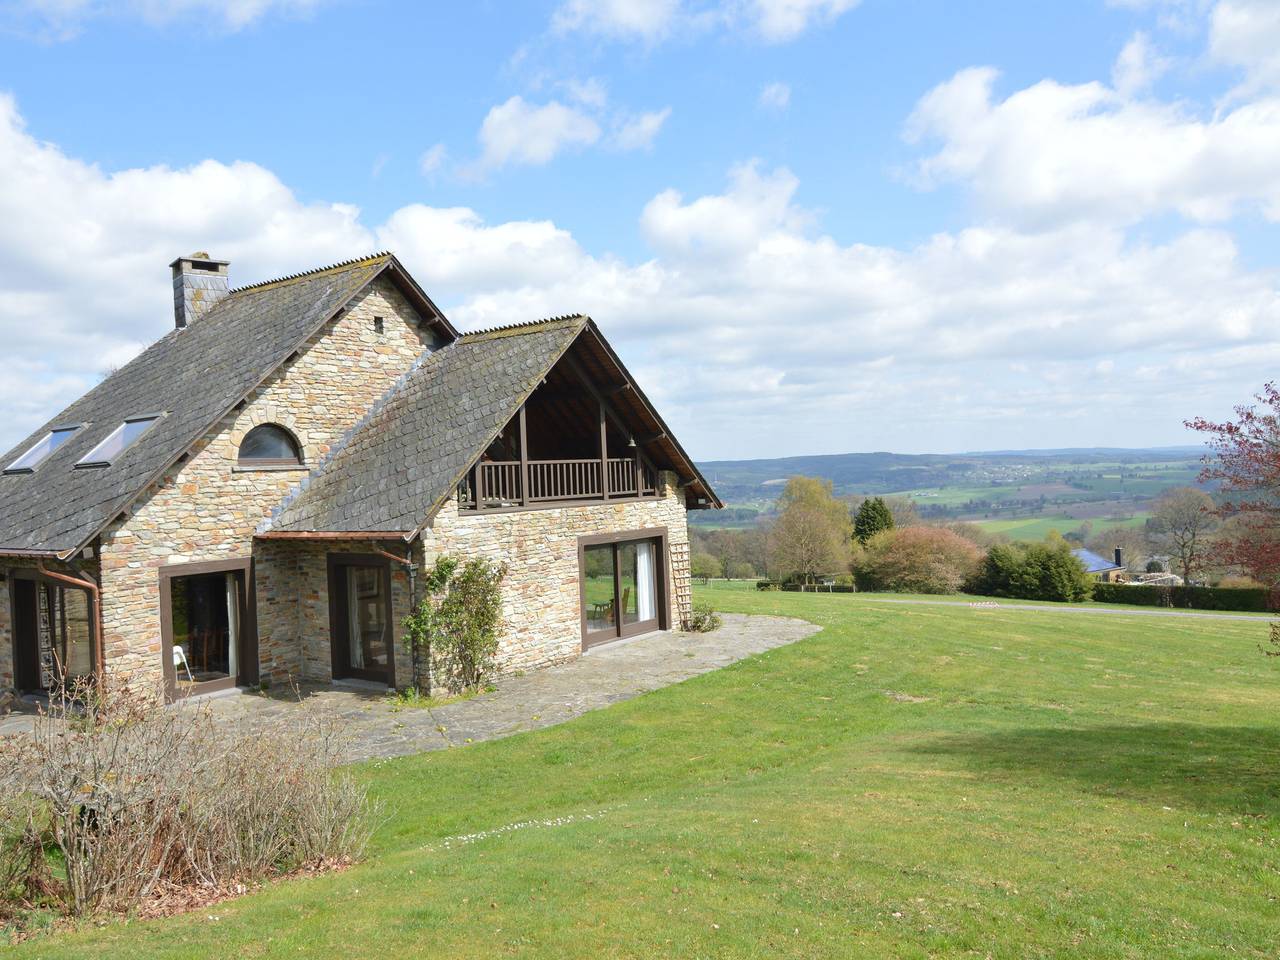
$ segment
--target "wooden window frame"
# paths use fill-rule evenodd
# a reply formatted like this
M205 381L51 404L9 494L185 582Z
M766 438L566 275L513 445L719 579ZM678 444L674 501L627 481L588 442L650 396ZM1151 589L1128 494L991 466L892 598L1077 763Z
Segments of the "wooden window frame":
M173 702L178 698L176 669L173 662L172 579L214 573L239 572L243 575L245 593L237 658L239 676L195 684L186 696L197 695L257 685L260 678L260 653L257 627L255 569L253 558L231 558L233 559L165 565L159 568L160 589L161 651L166 701Z
M671 594L668 527L662 526L578 536L577 550L581 652L607 643L658 630L670 630L670 600ZM589 546L614 545L614 600L621 596L620 568L616 546L634 541L657 541L661 574L655 577L656 587L657 627L651 626L651 621L646 621L626 627L621 623L622 615L616 615L613 631L588 631L586 606L585 553Z
M395 689L396 681L394 604L392 594L394 581L390 560L377 554L367 553L328 553L326 557L326 575L329 598L329 641L331 656L331 680L355 679L378 683L382 679L362 676L351 672L351 668L340 659L339 646L336 637L335 625L342 622L339 617L338 574L340 569L352 566L376 568L381 571L386 591L384 616L388 631L387 646L388 668L385 679L389 689ZM361 671L366 674L375 671ZM344 636L348 629L344 626ZM352 642L347 635L347 643Z
M250 472L262 470L288 470L307 469L303 447L295 433L287 427L277 422L265 422L256 425L246 432L237 451L236 472ZM263 428L273 428L284 433L296 452L296 458L246 458L240 453L244 443L252 433Z
M37 631L35 657L36 687L21 687L19 673L23 666L23 659L19 652L18 609L17 591L13 587L13 582L19 580L34 583L36 590L51 588L69 590L80 590L89 596L90 592L87 588L79 588L45 576L33 568L19 568L8 571L9 587L9 606L12 660L14 675L14 687L21 690L45 690L38 685L42 677L38 643L39 599L37 595L35 616L37 620L33 628ZM91 596L87 600L90 612L88 620L90 639L90 678L95 682L101 680L99 666L99 645L101 641L100 626L92 615L93 605ZM65 650L65 609L64 605L61 625L62 643Z

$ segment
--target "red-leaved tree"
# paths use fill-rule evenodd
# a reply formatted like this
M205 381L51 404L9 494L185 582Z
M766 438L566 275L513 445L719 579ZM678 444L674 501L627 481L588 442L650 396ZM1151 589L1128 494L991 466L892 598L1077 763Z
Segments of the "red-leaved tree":
M1244 567L1256 580L1274 587L1280 585L1280 391L1274 382L1268 382L1255 397L1256 404L1235 407L1236 419L1220 423L1201 418L1186 421L1186 427L1208 435L1209 454L1199 478L1202 483L1217 482L1220 487L1218 514L1229 519L1218 542L1216 559L1221 563Z

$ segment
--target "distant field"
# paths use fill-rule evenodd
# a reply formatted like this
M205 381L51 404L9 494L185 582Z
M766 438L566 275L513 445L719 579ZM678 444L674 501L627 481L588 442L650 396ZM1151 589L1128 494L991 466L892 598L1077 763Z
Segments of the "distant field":
M987 532L1002 534L1016 541L1040 541L1053 530L1063 534L1078 528L1082 521L1065 515L1016 519L984 520L974 522ZM1150 514L1141 513L1127 519L1119 520L1100 518L1089 520L1095 532L1118 528L1141 528Z

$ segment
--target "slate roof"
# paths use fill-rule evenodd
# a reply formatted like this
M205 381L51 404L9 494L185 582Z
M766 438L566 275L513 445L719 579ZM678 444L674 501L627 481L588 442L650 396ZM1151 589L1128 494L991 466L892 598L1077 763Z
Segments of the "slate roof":
M1084 564L1087 572L1093 574L1122 569L1111 561L1087 549L1078 548L1071 550L1072 554Z
M269 522L269 533L310 532L398 533L410 538L454 491L468 468L518 410L529 395L591 321L584 316L574 316L469 334L429 355L337 446L301 491Z
M31 473L0 475L0 552L69 553L87 544L191 446L329 320L346 302L387 269L447 339L455 333L391 254L380 254L233 291L187 328L170 332L0 458L2 469L53 428L73 424L86 425ZM107 468L76 468L72 465L129 417L162 412L159 421Z

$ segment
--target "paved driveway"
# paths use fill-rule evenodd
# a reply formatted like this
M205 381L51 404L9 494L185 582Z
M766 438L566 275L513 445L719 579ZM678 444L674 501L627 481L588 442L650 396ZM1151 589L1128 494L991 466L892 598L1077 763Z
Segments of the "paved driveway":
M760 652L797 641L820 629L800 619L726 614L722 628L710 634L663 632L599 647L569 663L500 679L495 692L435 708L393 707L384 691L312 685L299 690L217 697L206 701L217 714L250 723L271 721L297 711L299 694L311 707L335 714L348 741L346 752L349 760L397 756L464 745L557 724L593 710L714 670ZM0 734L30 729L31 718L17 715L0 719Z

